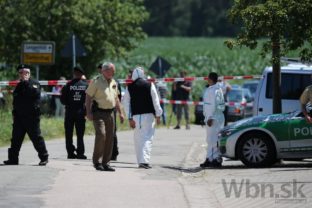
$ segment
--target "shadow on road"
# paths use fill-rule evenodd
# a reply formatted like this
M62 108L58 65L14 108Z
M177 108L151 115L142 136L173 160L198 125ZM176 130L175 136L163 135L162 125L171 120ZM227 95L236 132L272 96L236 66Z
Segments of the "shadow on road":
M217 168L210 167L208 168L194 167L186 168L188 167L170 166L159 166L166 169L169 169L179 171L185 173L195 173L199 172L203 170L207 170L211 169L214 170L233 169L271 169L272 172L285 171L301 171L310 170L310 169L312 166L312 165L311 161L301 161L300 163L282 164L275 165L270 167L250 168L244 165L225 165L221 167ZM297 168L298 169L293 169L293 168Z

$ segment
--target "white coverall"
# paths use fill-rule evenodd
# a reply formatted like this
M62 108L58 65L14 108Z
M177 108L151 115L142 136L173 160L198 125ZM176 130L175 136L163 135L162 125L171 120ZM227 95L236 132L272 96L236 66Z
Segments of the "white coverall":
M132 117L136 124L134 131L134 142L137 160L138 164L145 163L149 164L150 160L153 139L155 131L155 117L153 113L134 115ZM151 95L156 115L156 117L160 117L162 114L162 110L160 104L159 98L154 84L152 82L151 87ZM131 108L130 103L131 98L128 89L126 89L125 94L122 101L125 111L129 119L129 112L131 112ZM134 81L139 78L145 78L143 70L139 67L133 70L132 76L132 80ZM144 98L142 98L142 102L144 102Z
M204 110L203 112L205 117L206 131L206 139L208 146L207 154L206 158L210 161L212 161L220 157L220 153L218 148L217 146L218 136L218 132L224 127L224 123L225 121L223 112L224 108L224 100L222 90L218 84L214 84L216 85L209 86L205 91L203 99L204 105ZM210 119L214 119L213 120L212 126L209 127L206 122Z

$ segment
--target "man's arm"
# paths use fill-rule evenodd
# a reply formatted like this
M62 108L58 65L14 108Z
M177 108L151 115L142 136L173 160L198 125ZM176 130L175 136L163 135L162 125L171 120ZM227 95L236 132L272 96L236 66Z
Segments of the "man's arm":
M185 91L190 92L192 88L191 86L188 86L188 84L182 84L180 87L184 89Z
M157 92L157 91L154 84L152 82L151 87L151 95L153 104L155 111L156 121L159 126L160 122L160 116L161 116L163 112L161 107L160 104L159 98Z
M124 122L124 117L125 117L123 113L121 104L118 96L116 99L116 109L119 114L121 124L122 123Z
M85 103L87 116L88 120L93 120L93 115L91 109L92 98L87 94L86 93L86 98Z

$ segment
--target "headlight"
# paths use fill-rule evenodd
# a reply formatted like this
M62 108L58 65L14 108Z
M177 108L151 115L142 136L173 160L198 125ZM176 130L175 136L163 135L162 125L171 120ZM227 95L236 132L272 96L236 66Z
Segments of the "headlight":
M227 137L231 135L235 130L236 129L231 128L229 129L225 129L219 132L219 137Z

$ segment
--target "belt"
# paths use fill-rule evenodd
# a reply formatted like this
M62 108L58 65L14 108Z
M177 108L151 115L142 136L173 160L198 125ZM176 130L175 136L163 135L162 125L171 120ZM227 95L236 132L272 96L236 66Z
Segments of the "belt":
M110 113L114 111L115 109L116 108L109 109L105 109L97 108L97 110L95 111L101 112L105 112Z

